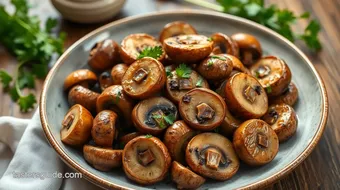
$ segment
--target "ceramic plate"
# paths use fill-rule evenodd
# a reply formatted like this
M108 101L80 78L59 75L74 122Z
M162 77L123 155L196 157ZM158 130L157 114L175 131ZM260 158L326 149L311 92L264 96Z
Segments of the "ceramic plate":
M127 35L135 33L147 33L157 37L164 25L170 22L180 20L190 23L201 34L209 36L213 33L220 32L230 35L237 32L243 32L253 34L259 39L266 54L279 56L286 61L292 72L293 80L299 90L299 98L295 108L299 118L297 133L288 141L280 145L279 153L272 162L261 167L249 167L245 165L241 165L240 169L235 176L224 182L208 181L199 189L252 189L261 187L271 184L293 170L297 166L309 155L319 140L323 132L327 118L328 105L326 92L323 82L308 58L293 44L276 33L258 24L241 18L220 13L199 10L152 13L141 16L131 17L116 21L95 30L78 41L67 50L59 59L49 73L44 84L40 104L40 114L43 128L47 138L50 143L67 165L80 172L89 180L98 185L105 188L144 189L150 188L165 189L176 188L169 179L151 186L143 187L136 184L127 179L122 170L118 170L110 172L101 172L88 165L82 156L82 152L63 144L60 139L61 122L69 107L63 89L63 81L68 74L75 70L87 67L87 60L91 47L98 41L109 38L119 42Z

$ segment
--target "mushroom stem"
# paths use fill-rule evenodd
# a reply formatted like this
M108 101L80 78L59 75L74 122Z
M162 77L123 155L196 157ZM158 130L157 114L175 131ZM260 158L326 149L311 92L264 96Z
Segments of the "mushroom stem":
M212 169L217 170L222 157L220 153L217 151L213 149L208 149L206 152L206 163L207 167L208 167Z
M153 152L149 149L147 149L147 150L136 153L138 154L138 160L140 163L141 164L144 166L146 166L152 163L155 159Z
M147 77L148 73L145 69L141 68L135 72L133 79L135 82L140 83Z
M67 128L67 131L71 126L75 117L74 114L71 114L63 121L62 126L65 128Z
M252 87L251 86L247 86L244 91L243 94L246 99L250 102L253 103L255 101L256 97L257 93L258 94L256 90Z
M205 103L202 103L196 106L197 110L197 121L198 119L199 123L203 123L207 120L209 120L213 118L215 114L215 113L214 109L209 106L209 105Z
M268 139L266 135L262 134L257 134L257 142L261 147L266 148L268 147Z

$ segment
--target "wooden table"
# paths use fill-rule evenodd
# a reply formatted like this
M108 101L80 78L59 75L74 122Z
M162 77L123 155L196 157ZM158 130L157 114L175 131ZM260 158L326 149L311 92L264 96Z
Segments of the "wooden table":
M307 11L311 12L313 16L319 20L323 29L320 36L323 46L323 50L318 53L311 53L301 44L297 44L306 54L312 62L323 78L327 88L330 108L328 123L323 136L313 152L308 158L289 175L273 185L270 189L340 189L340 127L338 127L340 120L339 114L340 110L340 27L339 23L340 17L340 0L270 0L266 3L274 3L283 8L288 8L299 14ZM35 13L44 19L48 16L60 18L61 24L60 29L68 34L65 46L66 48L83 36L89 32L106 23L91 25L84 25L72 23L64 20L60 16L48 1L34 0L30 0L36 7ZM137 0L128 0L124 8L118 16L111 20L116 20L120 18L149 12L185 8L200 8L181 1L172 1L138 0L138 6L136 6ZM24 114L20 113L17 105L11 101L10 97L0 89L0 116L6 115L24 118L30 118L34 112ZM4 48L0 46L0 67L8 71L13 73L16 66L16 60ZM43 81L37 81L35 93L39 96L42 86ZM307 22L299 22L295 29L301 31Z

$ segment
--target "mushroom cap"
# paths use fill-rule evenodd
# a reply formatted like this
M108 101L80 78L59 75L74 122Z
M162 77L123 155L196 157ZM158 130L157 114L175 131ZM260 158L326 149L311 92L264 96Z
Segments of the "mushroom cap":
M228 109L226 109L226 115L223 121L220 126L221 133L225 136L228 137L232 137L234 133L239 126L242 122L242 121L232 115Z
M116 113L110 110L104 110L98 113L93 121L93 126L91 132L92 137L96 144L100 146L108 147L112 146L114 140L117 135L116 126L117 121L118 117Z
M136 61L137 58L140 53L147 47L149 47L162 46L160 42L157 39L150 35L143 33L138 33L136 34L131 34L125 37L121 43L121 48L120 53L121 57L125 64L130 64ZM159 61L163 60L165 56L165 52L163 51L162 55L156 60L160 60Z
M249 165L253 166L257 166L266 164L272 161L278 153L279 143L278 137L273 129L265 122L261 120L257 119L252 119L244 122L238 127L234 134L233 140L233 144L238 155L240 159ZM268 147L264 147L259 144L259 135L265 135L267 140Z
M197 130L208 131L212 130L217 127L222 123L225 116L226 105L224 101L218 94L211 90L203 88L195 88L186 93L182 98L179 103L179 108L180 114L184 121L191 127ZM207 119L204 123L200 123L196 117L197 113L197 106L203 103L205 103L213 109L215 113L212 119L208 120ZM186 99L188 96L190 99L188 102Z
M294 135L297 129L298 121L297 116L293 108L287 104L281 103L283 104L276 104L269 106L267 113L262 117L263 120L268 123L278 136L279 140L280 143L285 141L289 139L290 137Z
M233 113L244 118L259 118L265 114L268 108L268 97L260 83L253 77L249 75L242 73L238 73L229 78L225 86L225 99L228 106ZM247 99L245 93L248 88L253 90L254 92L252 97L256 97L252 101Z
M212 53L215 54L229 54L238 57L239 55L239 49L238 45L233 39L226 35L222 33L214 33L211 37L213 41L213 48L214 48Z
M248 68L246 68L238 58L232 55L228 54L223 54L224 57L231 59L233 67L233 70L236 71L242 72L248 74L250 74L250 70L249 72Z
M132 112L132 120L134 124L138 131L145 134L159 135L160 134L164 131L169 123L163 122L164 126L160 126L153 117L153 114L160 110L165 115L163 116L167 116L171 114L173 115L175 120L177 120L178 116L178 112L176 107L172 102L167 99L163 97L153 97L144 100L138 103L134 108Z
M120 145L122 145L124 148L125 146L128 142L136 137L140 136L143 134L139 132L131 132L133 133L129 133L123 136L119 139Z
M171 172L172 180L177 184L177 188L180 189L196 189L202 185L205 181L205 178L204 178L190 170L190 169L185 167L179 163L175 161L172 162Z
M197 33L194 27L187 23L182 21L175 21L165 25L160 34L159 39L159 40L162 44L164 40L170 37L172 37L180 35L193 34L197 34Z
M79 104L83 106L87 109L92 112L95 112L96 108L96 102L99 95L99 94L95 92L80 85L75 85L77 86L72 87L68 94L68 104L72 106L76 104Z
M249 49L253 50L259 54L261 55L262 54L262 50L260 42L257 39L257 38L252 35L243 33L235 33L237 34L233 34L231 37L237 44L241 52L243 48L244 49Z
M82 69L74 71L67 76L64 82L64 90L67 90L77 84L87 87L88 84L90 83L94 83L97 81L97 77L96 74L91 71L87 69Z
M125 64L118 64L114 66L111 71L111 75L113 83L113 85L121 85L122 81L122 79L129 66Z
M107 69L109 69L114 65L118 63L120 59L119 51L119 47L117 43L111 39L106 39L95 44L92 49L90 53L90 56L88 62L89 66L93 69L99 71L103 71Z
M216 133L211 133L207 132L199 134L192 138L188 145L186 149L186 159L187 163L192 170L197 173L203 176L222 181L226 180L230 178L238 171L240 163L231 143L228 139L221 135ZM212 168L207 165L210 161L214 162L216 157L212 157L207 159L210 150L216 152L220 155L220 159L217 159L217 168Z
M102 91L109 87L110 86L114 85L113 84L113 81L111 75L112 74L108 71L105 71L101 73L99 77L98 81L100 85L100 87Z
M283 93L287 88L291 81L292 75L290 70L287 64L281 59L277 57L273 56L268 56L261 58L258 62L251 67L250 70L253 76L255 76L259 75L259 69L263 69L265 68L269 69L269 70L268 74L263 76L264 77L258 76L258 80L261 84L263 88L267 88L269 85L271 90L267 92L268 96L277 96Z
M291 106L294 106L298 98L298 90L296 86L292 81L288 86L288 87L281 95L274 97L270 97L269 100L270 104L279 104L283 103L287 104Z
M185 162L185 150L188 143L191 139L191 138L197 134L197 132L188 127L186 123L185 122L181 120L182 121L176 121L174 124L167 128L167 129L164 136L164 141L163 141L166 146L167 147L173 161L174 160L184 164Z
M151 137L149 138L144 136L140 136L133 139L127 143L123 151L123 165L124 171L128 178L140 184L149 185L157 182L163 180L167 173L169 169L171 163L171 159L167 149L161 140L155 137ZM146 166L143 166L138 159L137 153L145 150L150 150L153 154L154 160Z
M91 130L93 122L93 118L90 112L85 108L79 104L75 104L75 105L71 107L65 116L62 122L61 135L61 141L69 145L76 146L80 146L86 143L88 140L91 134Z
M122 155L123 151L121 150L113 150L110 148L102 148L89 145L84 145L83 149L83 153L85 160L98 170L103 171L108 171L114 168L120 167L122 164Z
M173 60L176 61L189 63L193 63L201 60L208 56L212 51L213 47L213 42L208 40L209 39L205 36L201 35L195 35L191 34L193 35L182 35L165 39L163 44L167 55Z
M227 57L222 56L225 54L218 54L216 55L211 55L205 59L200 63L196 69L205 79L219 81L227 78L230 74L233 68L233 64L232 60Z
M122 81L122 85L125 92L131 97L138 99L144 99L153 96L162 89L165 83L166 79L166 75L165 70L161 62L157 61L157 60L150 57L146 57L132 63L124 75ZM147 72L146 78L139 83L133 79L134 77L139 70L142 69Z

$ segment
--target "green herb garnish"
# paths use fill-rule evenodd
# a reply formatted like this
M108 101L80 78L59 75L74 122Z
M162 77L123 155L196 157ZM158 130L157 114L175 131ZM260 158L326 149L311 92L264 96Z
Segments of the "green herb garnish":
M50 34L52 30L57 24L57 20L49 18L46 22L43 30L40 26L40 21L38 17L29 15L29 6L26 0L11 0L11 2L15 8L14 14L10 14L6 11L4 6L0 4L0 21L1 25L0 30L0 43L6 47L12 54L16 56L19 62L15 75L13 77L4 70L0 70L0 80L4 88L7 89L13 101L17 102L22 112L26 112L31 108L33 108L36 101L35 96L31 93L24 95L21 93L21 89L26 88L35 88L35 78L43 78L47 75L48 69L48 64L54 54L60 55L63 51L63 47L65 36L63 32L57 37Z
M160 57L163 53L162 47L160 46L156 46L152 47L148 47L144 48L142 52L138 55L137 60L138 60L145 57L151 57L156 59Z
M259 78L260 74L257 70L255 73L255 77L258 78Z
M145 138L149 138L154 137L150 134L147 134L146 133Z
M272 92L272 89L270 85L268 85L265 89L268 95L269 94Z
M307 27L305 29L303 34L297 34L292 30L292 26L296 23L297 20L302 19L308 20L310 18L310 14L307 12L300 15L296 15L291 11L287 9L280 9L275 5L265 6L264 0L216 0L218 4L211 3L207 1L197 0L186 0L186 1L208 8L234 15L242 17L256 22L269 28L277 32L291 41L294 42L297 40L303 40L308 47L313 51L320 50L322 47L319 40L318 35L320 31L320 24L315 20L311 20Z
M154 114L153 113L152 118L156 120L157 118L158 122L156 123L158 123L160 128L166 128L167 126L167 124L172 125L176 118L174 114L170 113L172 114L170 114L166 116L161 114Z
M181 64L176 68L176 72L177 76L181 77L182 78L190 78L191 72L192 74L192 69L188 66L187 65L182 63L183 64Z
M212 58L210 58L209 60L208 58L207 66L210 67L214 64L214 62Z
M214 40L210 37L206 39L208 40L206 41L210 41L209 42Z
M226 58L219 56L215 55L211 55L213 56L209 56L212 58L217 59L224 61L226 60Z
M199 77L198 81L197 81L195 86L198 87L202 87L203 79L202 77Z
M172 113L166 116L164 116L164 119L167 124L172 125L174 122L176 118L174 114Z
M172 77L173 75L171 69L167 67L166 70L166 76L168 77Z

